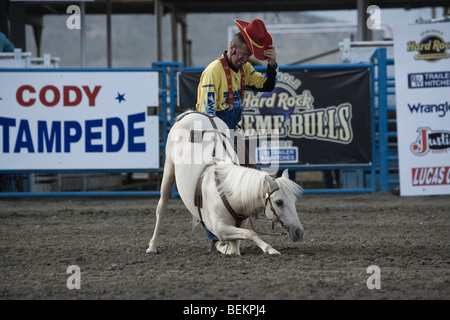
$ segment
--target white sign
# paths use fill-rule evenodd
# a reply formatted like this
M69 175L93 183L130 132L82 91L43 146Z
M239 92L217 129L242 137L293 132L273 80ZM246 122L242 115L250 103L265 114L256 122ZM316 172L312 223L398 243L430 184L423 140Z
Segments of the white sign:
M159 168L159 128L158 116L148 116L148 108L157 106L159 100L158 73L147 71L119 71L115 70L93 71L60 71L56 70L14 71L0 71L0 170L45 170L140 169Z
M450 194L450 23L437 23L433 24L420 24L394 28L394 47L397 125L400 180L400 195L427 195Z

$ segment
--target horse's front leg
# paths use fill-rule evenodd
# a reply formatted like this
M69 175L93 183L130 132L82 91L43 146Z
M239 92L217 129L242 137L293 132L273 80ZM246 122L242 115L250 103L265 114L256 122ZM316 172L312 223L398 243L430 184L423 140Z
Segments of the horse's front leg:
M263 251L264 253L275 254L280 254L280 252L275 249L267 243L262 240L257 234L257 233L250 229L238 228L234 226L224 225L218 228L218 234L220 234L220 239L221 241L217 243L216 247L220 252L230 254L234 253L240 255L238 246L237 251L233 252L231 245L239 240L251 240L257 244ZM227 247L226 242L230 242Z
M154 231L153 236L149 243L149 247L146 251L146 253L157 253L158 237L162 222L166 214L167 210L167 206L168 200L170 196L171 189L175 180L174 167L172 163L168 160L166 160L165 169L161 185L160 198L157 205L156 214L156 223Z

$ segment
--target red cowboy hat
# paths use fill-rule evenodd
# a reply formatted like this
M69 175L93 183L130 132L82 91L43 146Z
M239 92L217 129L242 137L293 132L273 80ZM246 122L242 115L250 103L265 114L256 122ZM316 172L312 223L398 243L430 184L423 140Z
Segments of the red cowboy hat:
M249 23L239 19L235 19L234 21L239 29L245 40L250 50L256 59L263 61L267 59L263 52L268 49L269 46L273 44L272 36L267 31L263 21L258 19L255 19Z

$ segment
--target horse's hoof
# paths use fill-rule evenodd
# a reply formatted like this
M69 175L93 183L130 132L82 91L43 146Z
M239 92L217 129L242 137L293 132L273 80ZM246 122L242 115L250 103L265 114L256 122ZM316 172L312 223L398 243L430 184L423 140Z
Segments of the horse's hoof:
M146 254L147 253L157 254L159 252L155 249L149 248L146 250Z
M272 248L273 249L271 249L267 252L272 255L280 255L282 254L278 251Z

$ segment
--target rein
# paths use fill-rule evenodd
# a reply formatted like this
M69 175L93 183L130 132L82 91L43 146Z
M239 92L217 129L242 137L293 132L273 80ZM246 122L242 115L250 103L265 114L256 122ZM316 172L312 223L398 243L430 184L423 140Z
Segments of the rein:
M236 227L240 227L242 221L248 218L247 216L236 213L234 209L233 209L225 195L226 194L220 193L220 196L224 204L228 211L236 221ZM217 173L215 170L215 177L216 187L218 188L220 184L220 181L218 177L217 178Z

